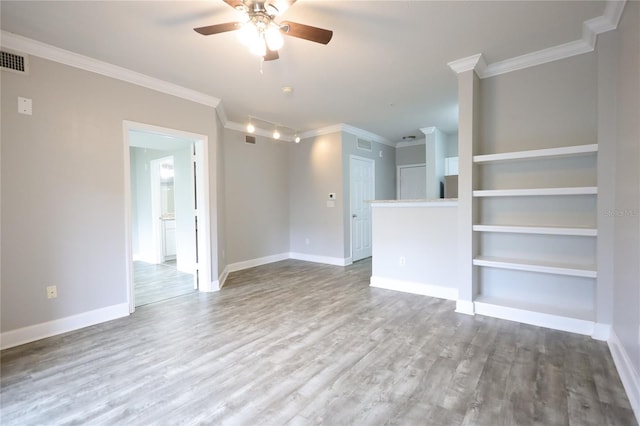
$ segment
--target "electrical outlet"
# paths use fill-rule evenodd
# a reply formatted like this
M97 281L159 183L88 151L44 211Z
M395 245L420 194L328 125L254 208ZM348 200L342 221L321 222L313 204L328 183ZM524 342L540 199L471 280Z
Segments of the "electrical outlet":
M403 256L402 255L399 259L399 265L402 266L400 267L405 266L406 262L406 258Z
M48 286L46 287L47 297L49 299L57 298L57 286L53 285L55 286Z

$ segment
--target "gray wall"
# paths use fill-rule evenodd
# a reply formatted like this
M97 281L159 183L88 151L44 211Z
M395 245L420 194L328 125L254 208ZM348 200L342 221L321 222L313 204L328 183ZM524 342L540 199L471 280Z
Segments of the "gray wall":
M350 156L352 155L375 160L375 199L380 200L391 200L396 198L396 149L387 145L376 142L372 142L372 152L357 149L357 136L343 132L342 135L342 167L344 203L343 219L344 227L344 257L347 258L351 256L351 239L350 182Z
M453 133L446 135L446 142L445 157L458 157L458 132Z
M124 209L124 170L123 119L208 135L210 144L212 207L216 206L216 122L215 109L127 83L31 56L29 75L2 73L2 165L1 193L2 201L2 270L1 331L8 331L127 302ZM33 99L33 116L18 115L16 105L19 96ZM47 300L45 289L49 285L58 285L58 299ZM217 249L213 245L212 268L217 277ZM217 215L214 208L211 220Z
M619 52L617 80L617 153L615 161L615 238L614 242L615 264L615 281L613 299L613 330L618 337L629 357L637 375L640 370L640 288L640 222L640 129L638 113L640 109L640 55L639 51L640 31L640 2L627 2L619 28ZM639 397L637 388L635 397Z
M343 185L342 132L333 133L304 139L298 144L293 144L289 147L290 157L290 252L306 255L330 257L342 259L344 255L344 225L343 208L345 204ZM334 208L325 206L329 192L335 192L337 196Z
M482 154L506 152L529 149L537 149L596 143L597 135L597 71L595 54L584 54L570 58L482 80L480 90L480 140L482 144Z
M421 145L415 145L400 147L396 149L396 166L418 164L426 164L426 146L423 138Z
M257 136L257 145L245 144L245 133L226 129L224 133L226 213L226 260L228 264L289 252L289 211L290 207L289 184L289 153L290 143Z

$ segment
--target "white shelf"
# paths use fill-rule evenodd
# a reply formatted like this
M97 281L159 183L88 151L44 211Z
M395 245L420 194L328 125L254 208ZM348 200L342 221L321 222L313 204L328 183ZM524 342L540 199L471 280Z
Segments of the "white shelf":
M533 325L587 335L593 335L595 323L594 322L594 312L590 310L562 308L552 306L533 304L521 301L516 301L484 296L478 296L474 302L474 310L476 314L484 315Z
M479 256L473 259L473 265L478 266L524 271L563 275L590 278L597 278L597 273L596 268L592 266L588 266L536 261L483 256Z
M546 149L523 151L494 154L480 155L473 156L473 161L476 163L482 163L486 164L491 163L530 159L547 158L570 156L585 154L596 153L598 150L598 144L590 144L588 145L583 145L564 147Z
M496 197L519 196L550 196L573 195L590 195L597 194L597 187L567 187L563 188L539 188L517 189L482 190L473 190L473 197Z
M522 226L500 225L473 225L473 231L484 232L507 233L532 234L555 235L597 237L597 229L593 228L564 227L548 226Z

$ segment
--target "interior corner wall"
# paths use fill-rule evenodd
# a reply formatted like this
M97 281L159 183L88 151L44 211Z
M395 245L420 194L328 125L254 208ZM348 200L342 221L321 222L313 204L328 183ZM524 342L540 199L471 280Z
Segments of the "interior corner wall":
M328 134L303 139L299 144L291 144L289 148L290 171L289 184L290 252L296 257L311 259L342 261L344 257L344 227L343 208L345 204L343 189L342 132L335 132ZM327 207L328 193L336 192L335 207Z
M124 160L123 121L127 120L208 135L212 168L216 165L217 126L214 108L90 72L31 56L29 75L2 72L1 109L1 185L2 208L1 275L2 286L1 311L1 332L5 332L116 306L128 310L128 303L124 184L125 168ZM18 114L16 104L18 96L33 99L33 115ZM216 173L211 169L210 184L212 207L216 206ZM45 286L58 286L58 298L47 300ZM213 245L212 267L217 273L217 249Z
M615 169L615 203L612 214L615 219L614 244L614 274L615 278L613 296L613 330L632 365L628 365L627 374L635 374L636 386L640 377L640 297L640 201L640 121L637 116L640 109L640 54L638 42L640 38L640 3L632 1L626 4L618 29L618 53L616 107L617 135ZM627 388L636 416L640 416L640 389L634 389L634 394Z
M371 151L362 150L357 148L357 136L344 132L342 134L342 174L343 178L342 187L342 191L344 195L343 213L344 233L344 259L351 258L351 238L350 175L350 158L352 155L374 160L375 164L375 199L380 200L391 200L396 198L396 149L387 145L373 141Z
M217 274L212 274L212 281L219 280L226 269L227 265L226 246L227 242L226 231L226 193L225 164L226 158L224 146L224 127L216 113L216 140L219 142L215 145L216 153L215 173L217 177L216 184L217 201L216 218L217 232L212 234L212 238L217 235L217 245L218 249L217 256L218 263Z
M290 142L278 141L256 135L256 145L245 143L245 133L225 128L224 133L225 176L226 242L226 260L227 264L249 261L289 252L289 152Z

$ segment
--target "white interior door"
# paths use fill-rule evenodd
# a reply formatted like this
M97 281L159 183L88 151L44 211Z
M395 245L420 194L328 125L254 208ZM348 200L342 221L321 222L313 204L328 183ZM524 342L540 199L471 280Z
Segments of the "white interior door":
M397 179L398 183L398 199L402 200L417 199L425 199L427 191L426 180L427 180L426 171L426 165L422 164L417 165L399 166Z
M372 256L372 246L371 205L365 201L375 199L375 161L360 157L350 156L350 194L352 225L352 261L356 261Z

